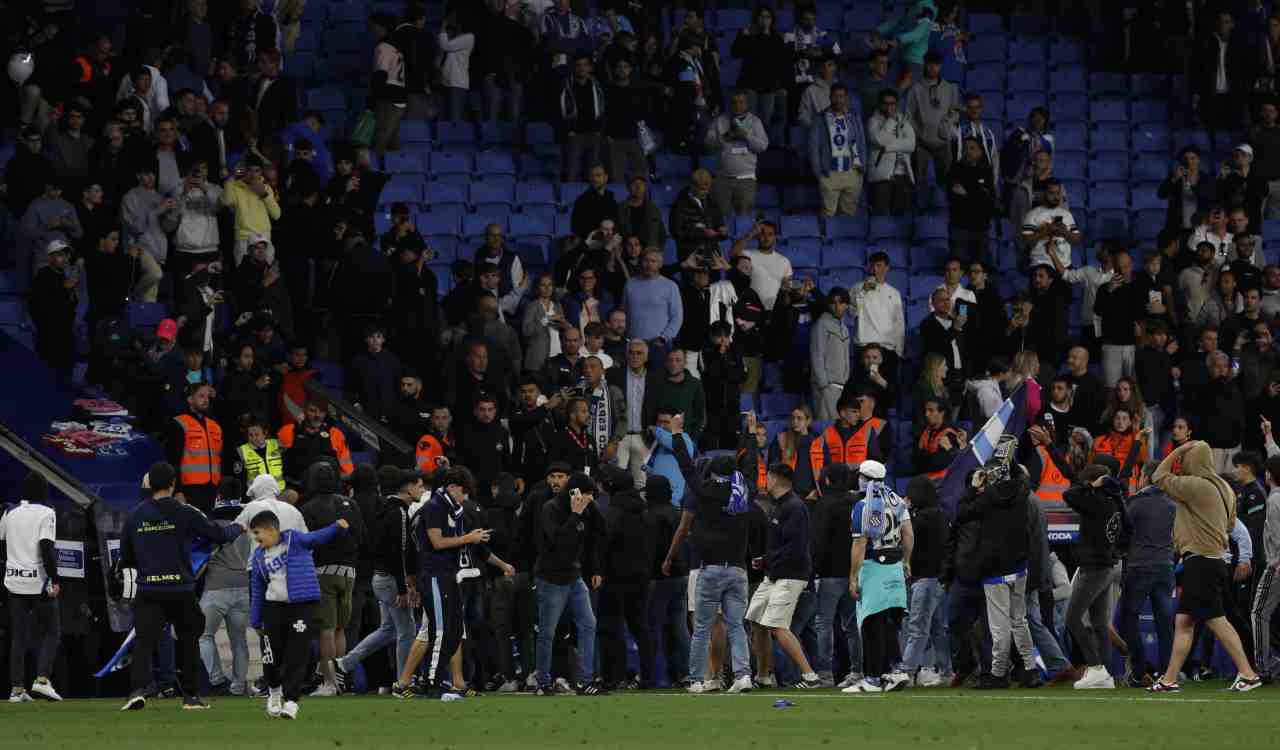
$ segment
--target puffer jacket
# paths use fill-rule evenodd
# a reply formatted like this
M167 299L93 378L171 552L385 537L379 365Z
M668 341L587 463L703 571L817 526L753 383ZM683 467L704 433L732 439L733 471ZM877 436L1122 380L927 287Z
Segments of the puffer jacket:
M336 523L311 533L292 530L284 530L278 543L285 546L284 552L269 563L266 559L266 548L260 547L254 551L251 562L250 585L250 625L259 630L263 623L262 612L272 572L282 567L286 570L286 592L288 604L317 601L322 598L312 551L316 547L332 543L342 530Z

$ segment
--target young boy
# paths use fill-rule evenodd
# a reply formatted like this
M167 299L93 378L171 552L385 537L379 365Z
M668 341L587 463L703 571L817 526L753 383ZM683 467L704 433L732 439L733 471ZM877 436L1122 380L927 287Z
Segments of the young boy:
M1265 681L1274 675L1271 653L1271 626L1272 616L1280 602L1280 582L1276 581L1280 573L1280 456L1272 456L1266 460L1266 478L1271 491L1266 500L1265 523L1263 535L1266 565L1261 574L1252 607L1251 614L1256 666Z
M254 551L250 565L251 625L263 633L263 656L264 670L270 690L267 705L268 717L295 719L306 678L312 634L310 628L313 606L320 598L320 590L312 555L313 548L330 542L349 527L345 518L312 533L290 530L281 532L279 518L272 511L262 511L251 520L250 529L258 548Z

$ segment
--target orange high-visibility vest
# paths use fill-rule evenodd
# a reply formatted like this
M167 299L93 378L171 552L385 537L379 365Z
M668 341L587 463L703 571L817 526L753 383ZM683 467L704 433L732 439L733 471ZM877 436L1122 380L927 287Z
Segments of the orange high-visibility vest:
M417 469L422 472L430 474L435 472L439 467L439 459L445 456L445 446L453 446L447 435L443 442L432 434L428 433L421 436L417 442L415 452L415 458Z
M334 457L338 462L341 473L345 476L353 473L355 468L349 448L346 443L344 434L339 427L327 423L317 434L322 439L327 435L328 443ZM277 436L280 446L287 450L293 447L299 423L290 423L281 428Z
M950 434L953 441L957 439L955 430L947 425L936 429L927 428L922 432L918 445L921 450L930 454L938 452L940 439L945 435ZM930 479L935 480L942 479L947 473L945 468L924 474Z
M1132 466L1127 465L1137 439L1137 432L1123 433L1110 432L1095 439L1090 461L1100 454L1110 455L1120 463L1122 472L1127 467L1130 471L1130 475L1127 481L1131 492L1136 492L1138 476L1142 468L1141 458Z
M813 477L816 484L821 474L825 461L823 450L823 441L814 437L811 441L809 451L810 465ZM794 471L797 465L798 451L793 451L791 458L783 460Z
M873 432L877 434L883 429L885 422L875 416L861 423L848 440L843 442L834 424L828 427L824 432L823 437L829 454L833 463L844 463L852 466L856 469L863 461L867 460L869 443Z
M1035 491L1035 495L1043 502L1064 502L1063 493L1070 487L1070 482L1060 471L1053 460L1048 450L1043 446L1037 445L1036 449L1041 461L1040 485Z
M174 418L184 430L184 441L182 457L178 469L180 486L218 485L221 481L222 433L220 426L211 418L205 418L203 423L187 413Z

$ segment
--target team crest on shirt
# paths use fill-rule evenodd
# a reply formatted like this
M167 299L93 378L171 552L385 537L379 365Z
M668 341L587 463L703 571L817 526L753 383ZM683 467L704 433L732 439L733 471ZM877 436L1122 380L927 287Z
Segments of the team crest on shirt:
M330 433L326 430L319 432L321 438L328 438Z
M299 618L291 627L298 633L304 633L307 629L307 625L305 621Z

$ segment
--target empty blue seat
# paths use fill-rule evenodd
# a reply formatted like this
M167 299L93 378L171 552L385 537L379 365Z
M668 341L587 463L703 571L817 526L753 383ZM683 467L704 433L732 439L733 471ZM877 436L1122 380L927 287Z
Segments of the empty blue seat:
M1008 47L1007 61L1019 65L1029 64L1043 65L1046 58L1046 51L1043 39L1036 37L1015 37Z
M448 182L433 181L426 184L426 202L433 207L442 206L465 206L467 202L468 185Z
M483 237L489 225L496 224L503 230L504 234L508 231L508 214L500 210L489 208L474 214L467 214L463 216L462 231L462 237Z
M1016 67L1009 72L1006 81L1006 90L1011 93L1018 92L1042 92L1045 88L1045 71L1042 67L1023 64Z
M420 233L424 235L453 236L458 235L461 229L461 221L462 211L456 206L451 209L447 207L435 208L431 211L419 214L416 223Z
M387 152L385 159L385 170L392 175L404 174L409 175L419 175L427 173L426 165L420 153L405 151Z
M1145 183L1162 181L1169 175L1170 167L1169 163L1165 160L1153 158L1149 157L1138 158L1133 164L1131 171L1131 178L1136 181Z
M775 25L780 33L785 33L793 30L795 26L795 12L789 8L780 8L775 11L776 15ZM829 26L823 26L821 19L821 11L820 9L818 24L819 28L823 28L833 32L839 30L839 25Z
M169 316L165 305L153 302L149 303L130 303L128 307L128 320L130 328L152 329ZM26 310L20 299L14 298L2 298L0 302L0 324L26 324ZM18 302L16 316L13 308L7 303Z
M498 122L486 121L481 124L480 133L481 142L487 145L498 144L506 145L514 142L515 127L510 123L504 122Z
M1047 100L1044 94L1033 92L1023 92L1018 94L1011 95L1006 99L1004 117L1014 127L1023 126L1027 121L1031 111L1037 107L1047 107Z
M1141 242L1149 242L1155 240L1164 228L1166 220L1166 212L1162 209L1154 209L1150 210L1137 211L1132 226L1133 238ZM1132 194L1135 200L1139 194L1147 191L1138 191Z
M1129 119L1127 103L1124 99L1093 99L1090 104L1089 114L1092 121L1097 122L1118 122L1127 123Z
M470 145L475 143L476 139L475 127L470 123L441 120L436 123L438 139L440 143L451 145Z
M1061 37L1052 41L1049 46L1049 57L1051 64L1056 65L1085 63L1087 57L1087 49L1086 44L1078 40L1066 37Z
M1129 151L1129 131L1126 126L1117 124L1099 126L1090 135L1090 153L1097 153L1101 151Z
M851 267L864 268L867 264L867 255L865 246L861 241L839 240L823 248L822 259L822 265L827 268L842 267Z
M1088 126L1082 122L1064 122L1054 126L1052 131L1055 141L1055 151L1087 151L1088 137Z
M659 177L666 178L675 178L683 180L687 179L691 171L691 163L688 156L676 154L659 154L656 159L657 172Z
M911 260L913 269L918 273L925 272L935 272L944 268L946 260L951 254L944 238L940 244L932 244L914 247L911 251Z
M902 240L911 238L911 220L906 218L881 216L873 216L870 220L868 236L872 242L879 242L885 240Z
M906 270L910 269L910 261L906 244L898 241L884 241L867 245L867 253L868 259L877 252L884 252L888 257L891 269ZM905 283L899 289L905 289Z
M1091 74L1089 90L1093 96L1098 97L1108 96L1125 97L1129 95L1128 79L1125 73L1099 72Z
M1055 92L1052 98L1055 117L1059 124L1066 122L1084 122L1088 121L1089 99L1086 93Z
M554 162L536 153L527 152L520 155L519 160L519 174L525 181L549 181L557 175L558 169L558 159Z
M1004 64L989 63L985 64L976 64L969 68L965 75L965 86L968 90L979 91L1003 91L1007 70Z
M1203 130L1189 130L1183 129L1175 132L1173 136L1173 142L1175 149L1180 150L1188 146L1196 146L1206 155L1212 152L1213 146L1211 141L1207 132Z
M724 32L736 32L749 26L752 22L752 12L746 9L730 8L725 8L714 11L714 29Z
M1162 98L1168 96L1170 90L1168 76L1162 74L1136 73L1130 75L1130 94L1136 98Z
M1131 122L1136 125L1155 124L1163 126L1167 128L1169 120L1169 111L1168 104L1163 101L1141 100L1134 100L1131 106Z
M1089 237L1096 240L1122 240L1126 241L1130 239L1129 214L1128 210L1117 209L1113 210L1101 210L1091 213L1089 224L1090 228ZM1076 262L1073 247L1073 265L1080 265Z
M977 36L1004 33L1004 22L1001 15L994 13L973 12L965 14L965 21L968 31Z
M868 222L865 212L855 216L836 216L825 219L826 231L826 236L831 239L866 239L868 228Z
M1087 196L1088 208L1092 210L1126 210L1128 206L1128 188L1125 182L1100 182L1094 183Z
M808 238L804 239L789 239L785 248L784 253L791 261L793 268L815 268L821 265L821 243L815 238Z
M727 87L735 87L742 68L743 63L741 60L733 58L725 58L721 64L721 80L723 85Z
M471 184L467 202L477 209L483 206L490 206L499 205L509 210L514 199L514 187L509 185L480 182Z
M818 221L816 216L783 216L779 229L781 237L788 240L799 238L817 238L821 236L819 229Z
M447 150L434 153L431 160L431 171L433 175L465 174L469 175L473 173L471 154Z
M766 418L784 418L789 416L792 411L800 405L800 398L798 394L772 392L760 394L761 410Z
M400 127L400 139L403 144L430 143L432 139L429 122L419 120L402 120Z
M387 206L399 202L414 204L419 204L423 202L421 177L397 175L392 177L383 187L379 197L379 206Z
M563 213L557 213L555 217L554 232L554 236L559 237L563 237L572 234L570 215Z
M1149 183L1143 186L1130 186L1130 208L1135 211L1154 211L1159 213L1163 216L1167 208L1167 200L1158 197L1158 186L1153 183Z
M816 184L800 184L802 185L789 186L787 190L782 193L782 210L792 212L800 212L807 211L816 213L820 203L819 195Z
M669 208L674 202L681 188L679 186L667 184L651 184L649 187L649 194L656 206L664 210Z
M911 303L915 303L919 301L927 301L934 290L943 283L943 276L931 274L929 275L918 275L910 278L908 284L908 299Z
M476 172L483 178L493 175L512 175L516 174L515 164L511 154L502 152L490 151L484 151L476 154Z
M868 31L877 27L881 22L883 15L883 8L880 4L870 3L863 3L854 5L852 10L845 13L843 25L845 30L851 33Z
M544 205L556 205L554 187L551 183L529 182L518 182L515 187L515 201L517 205L526 207Z
M1135 150L1141 153L1168 155L1172 148L1171 136L1167 125L1151 123L1136 127L1132 133L1133 145Z
M539 121L526 123L526 140L529 145L550 144L554 142L554 131L550 123Z
M947 217L942 215L927 215L916 217L914 224L914 237L916 241L945 240L949 235Z
M322 110L346 110L346 99L344 93L338 88L325 88L311 89L306 92L305 99L305 105L307 109Z
M730 234L732 238L736 238L743 237L752 230L756 219L752 216L740 216L732 217L729 224Z
M535 236L551 237L554 233L554 224L555 214L538 211L534 208L525 207L524 213L512 214L509 218L509 227L512 235L524 237Z
M762 184L757 187L756 204L757 208L768 209L776 209L780 207L781 203L781 198L778 186Z
M854 289L862 283L866 275L863 267L846 267L842 268L830 268L820 276L820 285L824 291L836 286L850 290Z
M1086 159L1084 152L1066 151L1059 150L1055 155L1053 167L1053 173L1059 180L1083 180L1087 178Z
M978 36L971 40L966 47L966 54L970 64L985 63L999 63L1003 65L1007 58L1007 41L1001 33L992 33Z
M1056 93L1085 93L1087 89L1087 73L1085 67L1080 64L1073 63L1060 66L1049 74L1050 88Z
M561 207L571 207L576 200L589 188L588 184L584 182L566 182L560 184L560 199L559 203Z
M1089 180L1093 182L1116 181L1128 182L1129 176L1129 156L1127 152L1097 152L1089 163Z

